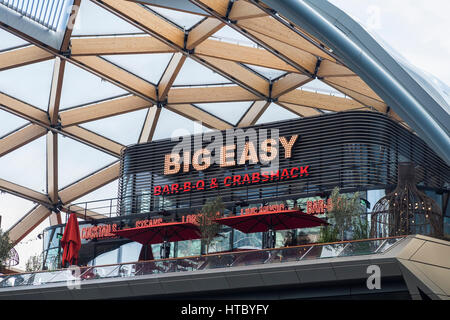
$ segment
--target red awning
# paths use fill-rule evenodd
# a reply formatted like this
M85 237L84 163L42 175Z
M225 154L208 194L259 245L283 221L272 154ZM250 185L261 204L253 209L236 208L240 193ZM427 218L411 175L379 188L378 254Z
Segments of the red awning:
M81 247L81 241L78 222L77 217L75 213L71 213L65 228L63 236L60 243L63 249L62 266L65 267L67 263L70 264L77 264L78 260L78 254Z
M201 232L197 225L191 223L177 222L165 223L157 225L145 227L123 229L113 232L115 234L120 236L140 243L145 245L148 244L153 244L162 243L165 241L169 242L198 239L201 238Z
M245 233L264 232L271 230L283 230L314 227L328 224L326 221L315 216L303 213L302 211L296 210L284 210L280 211L266 212L226 217L213 220L220 224L226 225Z

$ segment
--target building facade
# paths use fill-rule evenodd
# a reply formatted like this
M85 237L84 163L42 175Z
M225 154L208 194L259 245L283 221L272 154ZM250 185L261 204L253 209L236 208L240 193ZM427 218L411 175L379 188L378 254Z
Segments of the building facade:
M332 190L338 186L342 193L352 194L358 192L366 212L364 219L370 226L371 210L377 201L397 187L398 167L400 163L414 163L417 172L416 181L419 188L438 203L443 213L442 219L447 227L450 211L446 202L449 192L448 185L450 170L443 160L418 137L384 115L361 111L323 115L319 117L272 123L237 130L217 131L129 146L122 151L118 198L113 207L105 209L115 216L99 220L95 225L90 222L80 223L80 231L83 241L80 263L93 265L132 262L143 258L144 249L141 244L122 239L111 232L116 230L153 225L174 221L192 221L209 199L220 197L226 206L225 215L241 214L252 208L281 204L288 208L298 208L304 212L325 218ZM264 247L266 233L245 233L225 227L210 252L224 252L248 248L259 249ZM44 230L46 265L51 265L57 253L63 253L56 236L63 233L63 226L55 226ZM173 243L169 257L186 257L204 254L204 245L201 240L189 240ZM297 236L302 235L310 242L317 241L320 226L303 230L277 231L276 236L276 247L283 247L291 231ZM108 206L106 201L74 205L83 208ZM160 257L160 244L154 244L149 255L156 258ZM82 215L85 209L79 209L78 213ZM270 139L272 144L264 145ZM250 143L255 146L246 147Z
M385 46L347 14L326 0L166 0L64 0L50 6L43 1L0 1L0 38L0 76L7 80L0 87L0 111L25 122L0 138L0 155L14 171L14 152L41 138L45 140L45 188L38 190L1 177L0 190L33 202L35 206L7 230L15 246L46 220L51 225L43 231L43 271L23 273L0 278L0 297L31 298L42 291L50 300L60 295L69 298L177 298L195 293L197 297L247 297L256 293L271 298L368 297L362 281L367 278L367 266L373 262L380 265L389 288L371 297L426 298L440 299L449 297L448 241L424 236L428 232L408 227L408 234L383 234L382 238L352 240L355 231L351 227L338 243L318 243L322 227L247 233L226 226L210 245L199 239L174 242L163 250L161 244L142 245L116 233L131 228L145 228L171 222L194 223L207 200L222 199L225 217L284 208L327 221L331 193L336 186L344 195L358 194L362 209L360 220L370 225L376 203L398 188L399 167L407 162L415 168L414 187L434 202L441 239L449 235L450 163L450 107L448 86L416 69ZM76 213L82 240L78 260L82 290L67 291L63 283L74 276L61 269L61 241L69 214ZM84 144L76 159L89 158L89 150L114 161L83 177L73 177L66 186L60 181L63 160L69 157L61 151L64 140ZM118 180L117 196L83 203L78 199ZM171 133L185 122L200 122L201 131L169 140ZM139 131L132 143L121 139L127 134L122 116L143 112L140 119L129 123L127 131ZM420 204L406 202L406 212L398 212L399 220L416 223L408 208ZM325 285L336 288L334 296L320 288ZM117 282L116 290L107 291L112 282ZM211 280L207 285L200 284L199 278Z

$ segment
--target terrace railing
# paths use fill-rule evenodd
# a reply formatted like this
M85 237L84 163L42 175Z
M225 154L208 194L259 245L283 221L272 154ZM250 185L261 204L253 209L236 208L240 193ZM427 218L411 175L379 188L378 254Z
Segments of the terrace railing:
M145 261L98 266L90 266L80 267L79 277L73 276L73 269L66 269L18 274L6 276L0 280L0 290L16 287L36 286L53 283L61 283L70 281L79 280L83 283L97 279L133 277L156 274L164 274L177 272L196 271L223 268L232 268L242 266L276 264L317 259L351 256L379 254L384 253L406 237L392 237L390 238L372 239L348 241L335 243L313 244L291 247L286 247L273 249L253 250L189 257Z

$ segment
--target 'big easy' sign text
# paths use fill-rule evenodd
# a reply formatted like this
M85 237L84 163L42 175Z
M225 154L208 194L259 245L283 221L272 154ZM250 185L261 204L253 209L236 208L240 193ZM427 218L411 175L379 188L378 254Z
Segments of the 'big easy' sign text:
M252 164L267 163L275 159L279 153L279 146L284 149L284 158L287 159L292 156L292 148L298 139L298 135L294 135L289 138L285 137L279 137L279 143L274 139L264 139L259 146L259 152L257 152L257 147L253 141L247 141L239 151L236 144L221 146L219 152L218 163L220 167L231 167L248 163ZM191 170L191 163L194 170L201 171L208 169L212 165L211 156L211 151L206 148L201 148L193 153L191 158L191 151L183 151L182 154L176 153L166 154L164 164L164 175L169 175L176 174L180 172L186 173Z

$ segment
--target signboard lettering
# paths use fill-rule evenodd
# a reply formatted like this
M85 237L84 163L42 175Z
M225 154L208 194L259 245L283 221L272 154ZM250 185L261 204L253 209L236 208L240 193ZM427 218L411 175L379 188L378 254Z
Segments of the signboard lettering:
M158 185L153 188L153 193L155 196L170 195L200 190L200 191L205 190L214 189L220 187L231 187L248 185L269 182L281 181L300 178L301 177L309 175L309 166L303 166L299 167L295 167L288 169L282 169L275 171L253 172L255 173L240 175L235 175L227 176L223 179L213 178L209 180L205 180L201 179L193 182L185 182L181 184L177 183L165 185Z
M106 225L101 225L97 226L85 227L81 229L81 238L87 240L98 239L115 237L117 236L111 232L113 232L117 231L117 224L110 224Z
M284 149L283 155L285 159L291 158L292 154L292 148L298 139L298 135L294 135L289 138L283 137L279 137L279 143L274 139L264 139L259 146L259 154L257 151L257 147L253 141L246 142L241 152L237 155L237 148L236 144L223 146L220 148L219 167L230 167L238 165L243 165L247 163L253 164L257 164L261 162L269 162L276 158L277 155L280 154L278 145ZM212 165L211 156L211 151L205 148L203 148L193 152L191 157L191 151L183 151L181 154L175 153L166 154L164 161L164 175L169 175L176 174L180 172L186 173L190 171L191 167L197 171L202 171L207 169Z

